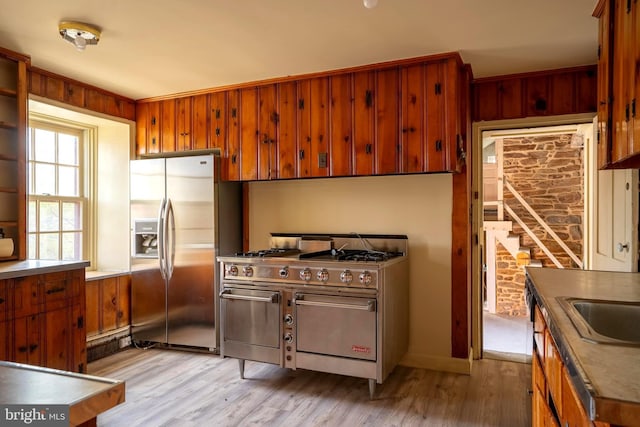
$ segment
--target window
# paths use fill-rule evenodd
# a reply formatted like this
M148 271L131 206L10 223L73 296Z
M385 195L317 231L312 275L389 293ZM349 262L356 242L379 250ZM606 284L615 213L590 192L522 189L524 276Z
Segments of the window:
M36 121L31 121L28 136L28 255L29 259L70 260L86 259L85 236L88 200L84 174L85 157L84 153L85 141L83 129Z

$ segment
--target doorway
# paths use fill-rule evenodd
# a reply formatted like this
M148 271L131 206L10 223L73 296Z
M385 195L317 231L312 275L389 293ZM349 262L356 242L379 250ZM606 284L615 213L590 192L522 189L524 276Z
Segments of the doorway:
M537 265L544 268L582 268L585 248L584 229L588 193L585 189L585 178L588 174L589 155L586 150L593 141L592 114L551 118L475 123L474 128L475 146L483 151L475 156L474 173L474 190L479 193L478 202L474 207L474 231L478 237L478 245L474 249L474 282L479 285L473 287L473 344L474 358L488 357L526 362L530 360L532 344L532 331L527 308L524 302L524 265ZM558 244L550 234L554 234L564 243Z

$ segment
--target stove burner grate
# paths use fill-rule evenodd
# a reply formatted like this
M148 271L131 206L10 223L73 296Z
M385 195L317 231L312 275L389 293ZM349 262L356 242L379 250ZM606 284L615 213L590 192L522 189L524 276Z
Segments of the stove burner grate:
M300 249L284 248L271 248L271 249L243 252L237 252L234 256L241 257L247 257L245 258L254 257L284 257L296 255L300 253Z

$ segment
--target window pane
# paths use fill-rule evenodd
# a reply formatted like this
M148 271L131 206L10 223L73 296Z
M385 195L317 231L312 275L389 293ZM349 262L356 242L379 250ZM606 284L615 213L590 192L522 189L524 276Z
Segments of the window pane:
M34 234L29 234L28 237L28 258L31 259L35 259L36 257L36 252L37 244L36 235Z
M59 178L58 191L58 195L65 196L78 196L78 168L75 167L59 166L58 170Z
M59 255L58 234L41 234L40 237L39 260L40 259L59 260Z
M39 228L40 231L59 231L59 202L40 202L40 208L39 217L40 221Z
M63 202L63 218L62 229L66 231L77 230L82 230L82 215L81 204L76 202Z
M55 166L46 164L35 164L35 194L48 194L52 195L56 194L55 191Z
M61 133L58 137L58 162L62 164L74 165L78 165L78 138L75 136Z
M81 233L62 233L62 260L77 260L81 258L82 248L82 237Z
M34 201L29 201L28 208L28 230L29 232L33 232L37 231L36 209L36 202Z
M55 162L55 132L41 129L35 129L35 160L39 161L50 162Z

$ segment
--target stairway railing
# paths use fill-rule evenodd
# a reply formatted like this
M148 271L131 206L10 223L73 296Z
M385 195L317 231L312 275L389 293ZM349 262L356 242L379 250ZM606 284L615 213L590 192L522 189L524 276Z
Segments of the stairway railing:
M574 262L581 268L583 268L582 260L576 255L535 211L512 185L504 175L503 178L504 186L527 211L544 229ZM523 229L529 236L552 261L558 268L564 268L558 260L516 213L503 201L504 208L509 214Z

